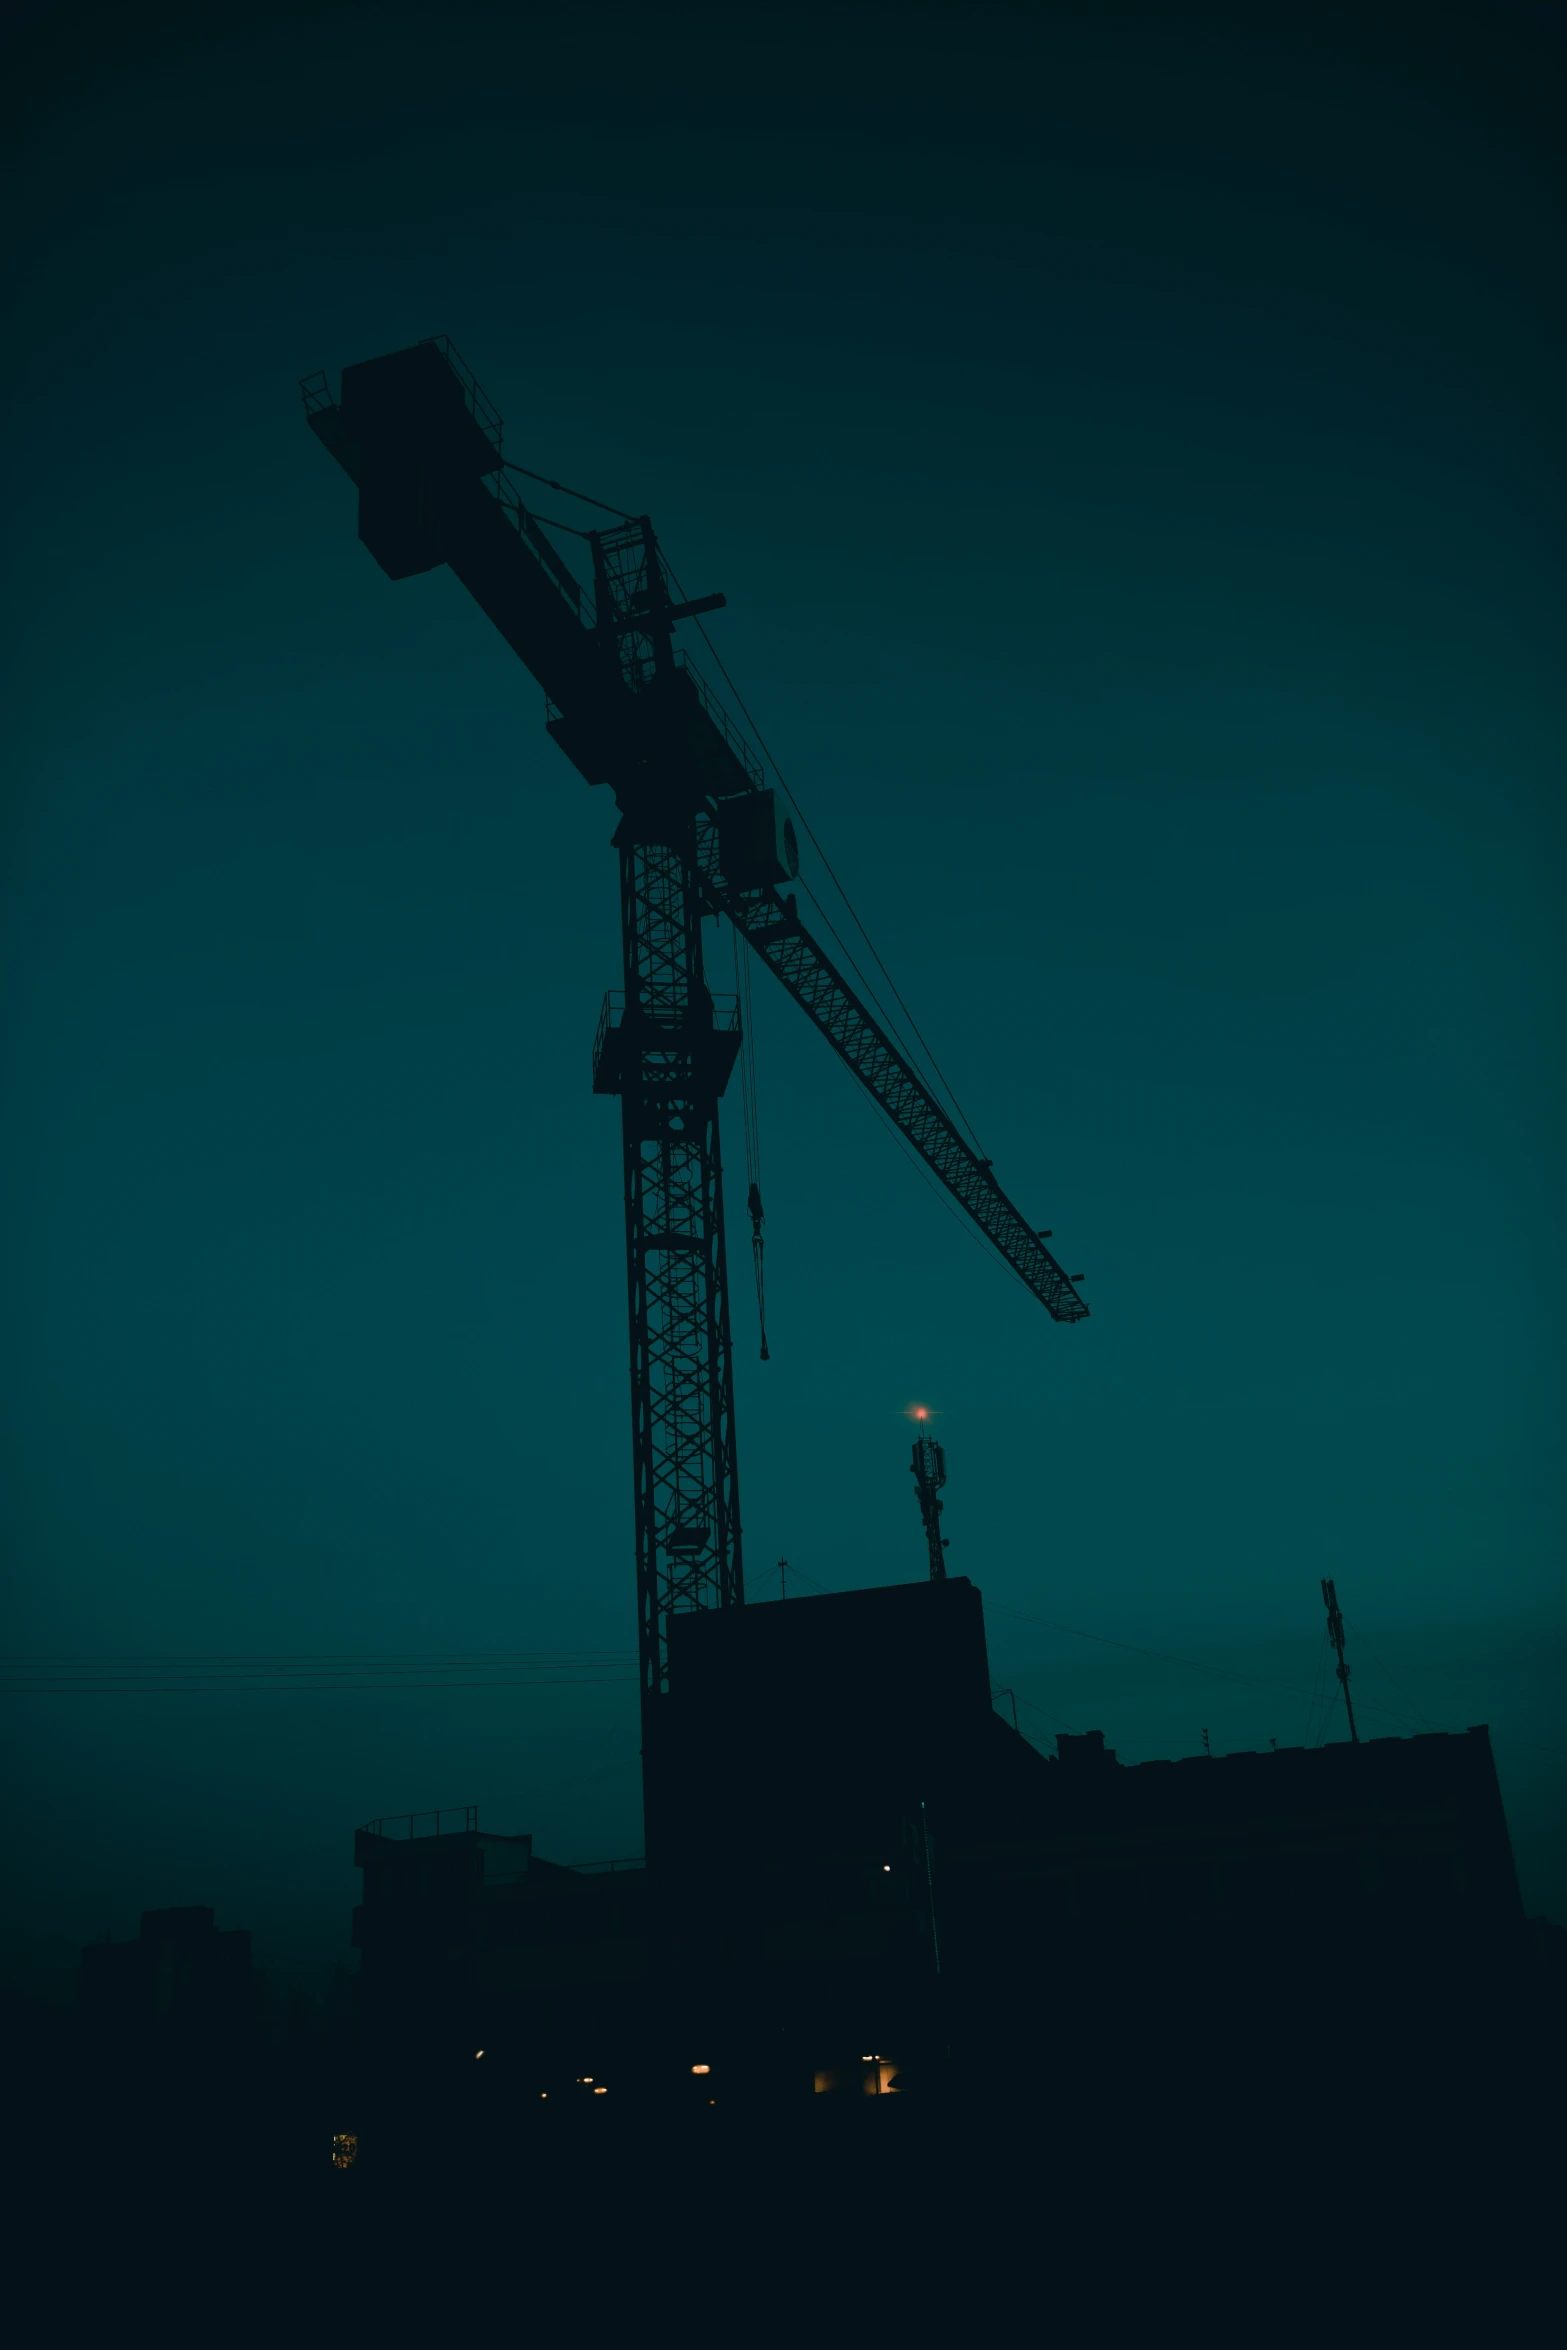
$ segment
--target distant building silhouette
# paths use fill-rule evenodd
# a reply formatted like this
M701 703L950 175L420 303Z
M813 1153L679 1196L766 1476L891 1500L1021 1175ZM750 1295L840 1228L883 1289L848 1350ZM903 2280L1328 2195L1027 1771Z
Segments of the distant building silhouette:
M1484 1970L1522 1962L1522 1910L1487 1730L1122 1766L1100 1732L1058 1736L1054 1758L1040 1753L993 1709L980 1593L963 1577L674 1616L669 1626L669 1693L650 1711L644 1756L648 1867L588 1874L537 1859L530 1838L480 1834L474 1813L376 1825L355 1837L365 1896L355 1922L364 2021L394 2062L424 2051L553 2077L686 2082L699 2061L701 2090L909 2087L937 2047L973 2068L1037 2039L1042 2013L1076 2020L1053 2065L1088 2047L1191 2049L1249 2064L1259 2035L1319 2031L1324 1979L1353 2024L1486 1999Z
M83 2030L94 2044L127 2054L203 2055L245 2047L256 2027L257 2000L248 1930L218 1930L210 1907L182 1907L143 1912L136 1941L92 1943L82 1951L77 2005Z
M576 1870L535 1856L530 1835L500 1835L480 1830L475 1808L379 1820L355 1833L355 1862L362 1872L363 1897L353 1916L353 1942L360 1955L357 2008L367 2047L409 2061L471 2051L495 2035L515 2046L514 2015L527 2013L532 2045L569 2066L582 2043L600 2045L607 2030L621 2037L634 2026L631 1995L647 1972L646 1874L638 1862Z

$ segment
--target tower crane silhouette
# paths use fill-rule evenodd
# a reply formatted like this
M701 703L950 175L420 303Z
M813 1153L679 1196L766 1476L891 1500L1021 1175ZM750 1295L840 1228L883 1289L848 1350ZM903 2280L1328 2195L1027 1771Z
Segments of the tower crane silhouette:
M791 995L976 1226L1058 1322L1082 1321L1089 1310L1057 1263L866 1004L809 931L787 886L799 872L795 829L747 743L673 637L678 624L724 604L722 595L678 599L649 517L614 516L613 526L589 532L591 594L574 574L512 478L544 479L505 459L501 419L445 336L343 369L336 401L323 371L301 383L309 427L358 489L358 537L394 581L448 565L546 693L546 729L589 785L607 787L616 803L623 960L621 987L606 996L592 1051L592 1090L621 1099L630 1352L639 1650L646 1754L657 1700L667 1683L665 1632L673 1612L740 1605L744 1594L718 1105L741 1046L738 1003L712 995L704 974L702 918L725 916Z

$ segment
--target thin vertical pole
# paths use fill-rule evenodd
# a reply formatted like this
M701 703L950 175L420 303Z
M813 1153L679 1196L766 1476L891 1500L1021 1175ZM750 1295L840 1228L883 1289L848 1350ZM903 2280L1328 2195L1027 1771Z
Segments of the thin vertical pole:
M926 1803L922 1800L920 1806L923 1853L927 1883L927 1892L935 1972L939 1977L940 1969L939 1946L933 1888L933 1880L927 1810Z
M1335 1585L1329 1578L1321 1581L1322 1596L1327 1610L1329 1637L1337 1655L1336 1676L1343 1690L1351 1742L1358 1745L1358 1736L1349 1689L1350 1671L1344 1657L1345 1638L1343 1620L1337 1604Z

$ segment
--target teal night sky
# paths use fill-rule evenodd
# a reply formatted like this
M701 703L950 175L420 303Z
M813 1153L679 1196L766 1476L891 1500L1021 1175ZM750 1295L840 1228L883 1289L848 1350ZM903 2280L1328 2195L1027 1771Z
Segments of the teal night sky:
M8 135L6 1063L5 1649L12 1658L486 1658L634 1644L618 1121L587 1081L600 996L619 977L612 815L544 736L540 692L447 572L393 587L356 542L353 491L305 429L296 379L448 331L505 416L509 454L655 519L686 587L730 599L708 628L1012 1194L1085 1281L1093 1319L1061 1329L971 1246L768 975L755 974L772 1362L737 1264L741 1485L752 1591L775 1596L777 1557L828 1590L923 1572L904 1407L927 1400L948 1450L950 1563L986 1593L993 1668L1035 1738L1098 1726L1124 1760L1315 1739L1324 1575L1336 1576L1367 1732L1491 1723L1529 1908L1567 1919L1562 1686L1562 643L1559 266L1562 17L1556 11L920 7L887 11L288 7L111 12L83 44L36 8ZM628 1685L5 1692L14 1828L1 1953L9 1980L69 1992L76 1943L157 1903L211 1902L285 1972L345 1950L357 1821L453 1801L569 1860L640 1849L635 1695Z

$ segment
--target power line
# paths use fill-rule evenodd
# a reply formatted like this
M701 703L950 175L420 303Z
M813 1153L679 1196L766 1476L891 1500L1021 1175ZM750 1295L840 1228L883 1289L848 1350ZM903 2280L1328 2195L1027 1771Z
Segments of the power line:
M1407 1690L1397 1681L1376 1653L1371 1651L1361 1635L1356 1635L1361 1650L1411 1709L1416 1719L1426 1722L1426 1727L1436 1727L1419 1713L1414 1701L1409 1698Z
M569 1677L374 1681L361 1679L297 1681L224 1679L206 1682L196 1679L64 1682L29 1681L0 1683L0 1694L145 1694L152 1695L232 1693L240 1691L279 1694L334 1694L370 1690L422 1693L481 1688L531 1689L560 1686L617 1688L638 1686L635 1674L585 1678Z
M380 1649L356 1646L341 1650L204 1650L104 1650L98 1654L65 1650L29 1655L0 1651L0 1668L38 1664L172 1664L274 1666L288 1672L295 1666L381 1666L396 1671L471 1665L509 1666L519 1671L544 1664L624 1664L638 1653L633 1647L500 1647L452 1652L427 1652L411 1647Z
M1026 1623L1175 1665L1212 1677L1247 1686L1288 1690L1297 1696L1301 1693L1297 1685L1274 1678L1248 1674L1191 1659L1172 1652L1160 1651L1033 1616L992 1602L991 1611ZM1401 1715L1384 1706L1369 1707L1386 1719L1407 1723L1412 1717Z

